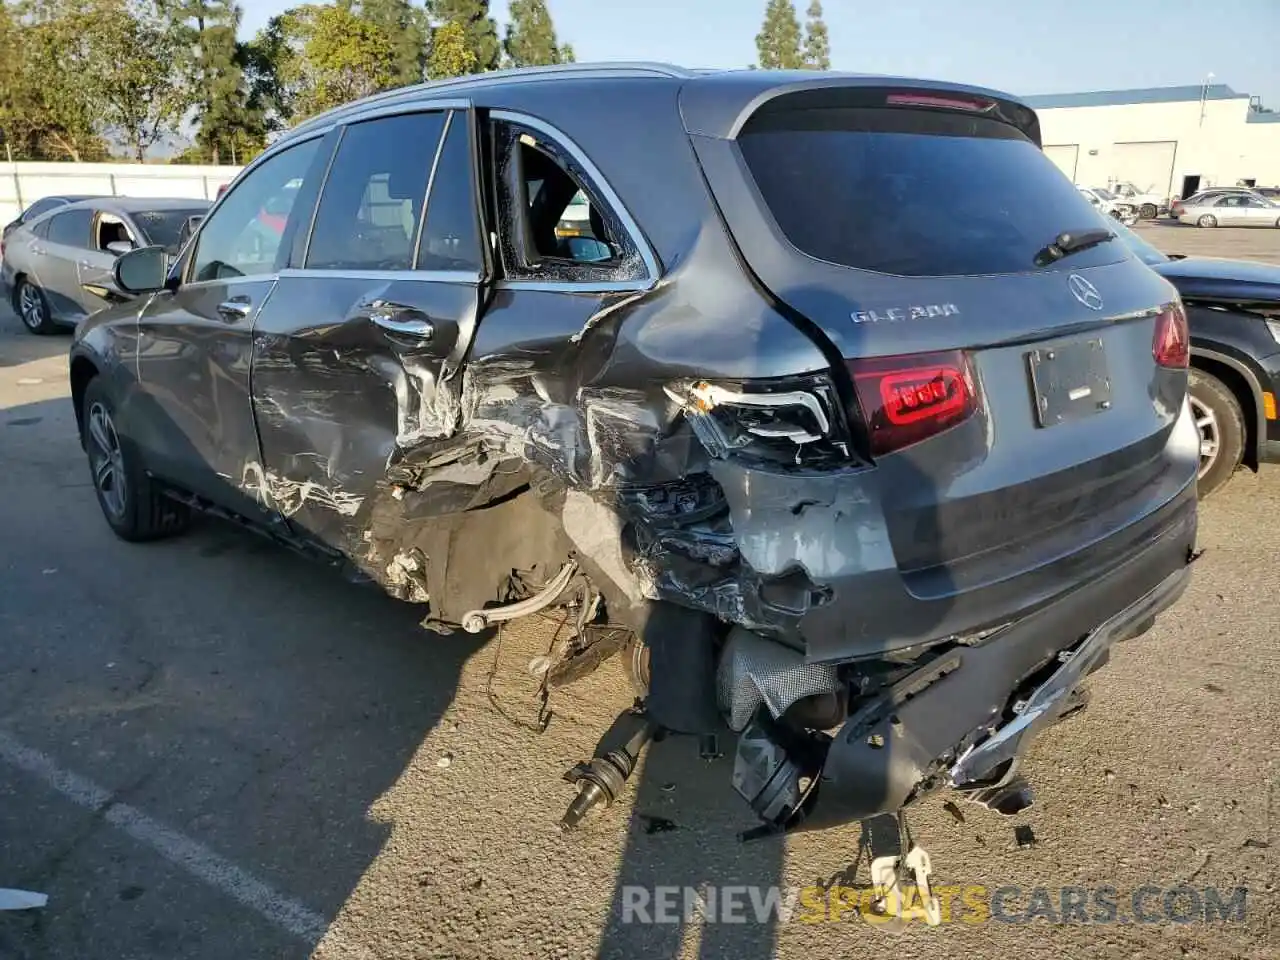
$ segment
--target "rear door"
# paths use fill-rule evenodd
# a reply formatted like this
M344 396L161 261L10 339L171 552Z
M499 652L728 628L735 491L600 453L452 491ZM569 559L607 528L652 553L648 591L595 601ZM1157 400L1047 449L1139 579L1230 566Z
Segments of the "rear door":
M241 175L201 227L180 265L181 283L152 297L139 316L137 361L139 391L129 433L142 446L150 468L188 491L244 514L272 519L273 515L244 491L244 476L251 475L261 461L250 396L253 322L261 307L270 297L298 224L309 222L310 205L296 187L310 172L317 182L323 169L325 143L318 136L272 152ZM280 217L280 198L286 198L289 206Z
M423 455L458 429L462 367L477 320L487 270L475 180L473 114L465 102L457 101L351 123L337 130L337 148L321 192L310 236L297 238L290 264L255 325L254 403L263 456L254 482L261 500L280 512L297 530L332 549L355 557L368 547L363 535L390 463L409 455Z
M865 429L864 448L874 464L896 561L919 594L944 593L1003 579L1074 552L1164 503L1189 482L1183 462L1171 463L1164 448L1183 406L1185 372L1158 367L1152 354L1158 313L1175 299L1174 289L1131 256L1101 217L997 103L974 94L858 88L775 97L755 111L732 140L695 136L695 146L734 238L765 287L819 327L845 361ZM1093 232L1103 241L1056 260L1049 248L1060 235ZM973 414L953 429L942 428L971 398Z
M94 211L85 207L74 207L54 214L51 218L47 238L36 246L40 252L33 259L33 273L37 274L39 284L44 291L52 313L56 318L69 322L76 322L86 315L79 283L79 261L88 254L91 246L91 227Z

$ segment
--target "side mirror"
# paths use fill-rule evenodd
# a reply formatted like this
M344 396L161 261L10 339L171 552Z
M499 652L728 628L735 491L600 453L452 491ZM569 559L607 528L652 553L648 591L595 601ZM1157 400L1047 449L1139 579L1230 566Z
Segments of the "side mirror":
M135 250L133 244L126 240L111 241L106 245L106 250L118 257Z
M112 273L115 284L121 291L131 294L141 294L157 291L165 287L170 264L166 249L160 246L148 246L128 251L121 255L113 264Z

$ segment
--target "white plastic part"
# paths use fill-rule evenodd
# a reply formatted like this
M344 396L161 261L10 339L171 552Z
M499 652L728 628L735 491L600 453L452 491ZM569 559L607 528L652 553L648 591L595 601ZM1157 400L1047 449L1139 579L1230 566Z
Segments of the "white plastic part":
M48 896L44 894L15 889L0 888L0 911L11 911L42 908L46 906L48 901Z

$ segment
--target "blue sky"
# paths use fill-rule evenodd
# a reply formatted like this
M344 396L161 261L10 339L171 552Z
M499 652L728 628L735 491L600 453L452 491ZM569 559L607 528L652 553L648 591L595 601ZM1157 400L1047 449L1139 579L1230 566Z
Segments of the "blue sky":
M888 0L824 0L834 69L947 79L986 85L1021 95L1201 83L1211 71L1215 81L1263 98L1267 105L1280 110L1280 0ZM741 67L752 63L765 0L548 0L561 40L573 43L579 60L662 60L692 67ZM288 0L243 0L245 33L253 33L273 15L294 4ZM506 0L493 0L492 11L501 22L506 17ZM801 15L809 0L796 0Z

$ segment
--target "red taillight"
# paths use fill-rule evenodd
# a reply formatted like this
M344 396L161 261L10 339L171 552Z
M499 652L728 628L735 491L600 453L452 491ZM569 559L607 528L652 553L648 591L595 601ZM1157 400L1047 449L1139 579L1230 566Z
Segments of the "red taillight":
M1189 367L1190 347L1189 331L1186 315L1181 305L1176 303L1169 305L1157 315L1153 338L1152 351L1155 362L1161 367L1172 368L1185 368Z
M914 106L930 108L956 109L971 112L984 112L991 109L994 105L992 101L953 96L919 93L897 93L887 95L886 104L890 106Z
M849 366L867 423L872 455L882 455L931 437L964 421L978 409L978 392L969 357L959 350L936 353L850 361Z

